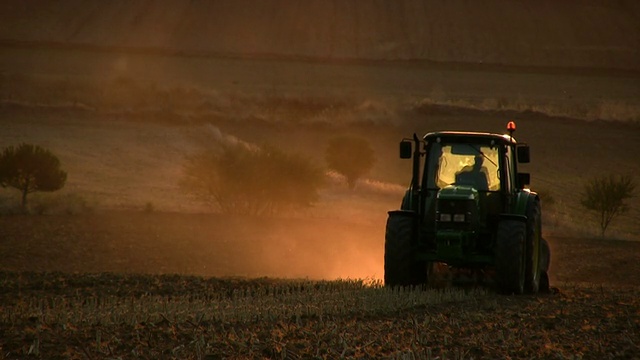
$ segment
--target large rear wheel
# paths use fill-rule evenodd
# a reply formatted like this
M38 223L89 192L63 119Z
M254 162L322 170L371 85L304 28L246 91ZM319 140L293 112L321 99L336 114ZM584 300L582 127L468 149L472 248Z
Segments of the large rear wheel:
M407 211L391 211L387 221L385 238L384 273L385 286L393 287L416 286L426 285L427 281L427 269L426 264L416 261L414 256L416 248L416 242L414 238L417 231L416 226L416 218L415 213Z
M506 219L501 221L498 226L497 238L495 251L496 265L496 281L499 291L506 294L523 294L525 285L525 249L526 227L525 222L517 220Z
M550 248L548 242L543 238L541 238L540 248L541 248L540 254L541 258L540 265L541 270L541 274L539 286L539 292L546 293L550 292L550 286L549 277L548 273L550 268L551 258Z
M541 267L541 214L540 203L538 199L532 197L528 204L527 213L526 253L525 262L526 266L525 271L525 293L536 294L539 290L542 272Z

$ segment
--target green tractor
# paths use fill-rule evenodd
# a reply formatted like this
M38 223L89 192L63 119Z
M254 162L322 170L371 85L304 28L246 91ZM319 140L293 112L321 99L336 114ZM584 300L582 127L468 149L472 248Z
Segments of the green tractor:
M493 283L501 293L515 294L545 292L549 290L549 276L550 252L548 244L541 236L541 208L539 196L525 187L530 183L530 174L519 172L518 165L530 161L529 146L514 140L515 122L508 122L508 135L490 133L445 131L428 133L421 140L414 134L413 139L404 139L400 144L400 158L413 160L412 182L404 197L400 210L390 211L386 227L384 267L384 284L391 287L426 286L435 275L435 269L446 267L448 271L474 281Z

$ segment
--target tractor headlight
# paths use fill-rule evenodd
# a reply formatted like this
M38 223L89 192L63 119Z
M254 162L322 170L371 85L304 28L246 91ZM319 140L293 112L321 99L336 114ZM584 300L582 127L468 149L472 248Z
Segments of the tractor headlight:
M465 214L454 214L453 217L453 221L456 222L465 222L466 219Z
M444 222L451 222L452 219L451 214L439 214L439 221Z

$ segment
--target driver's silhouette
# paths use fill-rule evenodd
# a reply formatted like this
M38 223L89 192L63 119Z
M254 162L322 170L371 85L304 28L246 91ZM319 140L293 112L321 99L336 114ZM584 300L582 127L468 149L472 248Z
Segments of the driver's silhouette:
M472 166L466 166L456 173L456 184L463 185L468 185L473 187L477 190L483 190L485 191L489 190L488 171L486 167L482 166L484 159L484 155L476 155L474 159L475 161Z

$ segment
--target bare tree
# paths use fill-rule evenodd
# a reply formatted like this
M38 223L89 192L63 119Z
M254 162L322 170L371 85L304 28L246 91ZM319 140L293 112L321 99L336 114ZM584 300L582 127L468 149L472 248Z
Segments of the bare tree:
M626 212L628 208L624 201L632 197L636 186L631 176L625 175L616 176L611 175L594 178L588 181L582 194L581 203L584 207L597 213L600 219L601 236L604 238L606 230L614 218Z
M26 207L28 194L39 191L55 191L61 189L65 184L68 174L60 169L60 162L58 158L48 150L36 145L22 143L16 149L12 146L5 148L0 156L0 186L16 188L22 192L22 205Z

